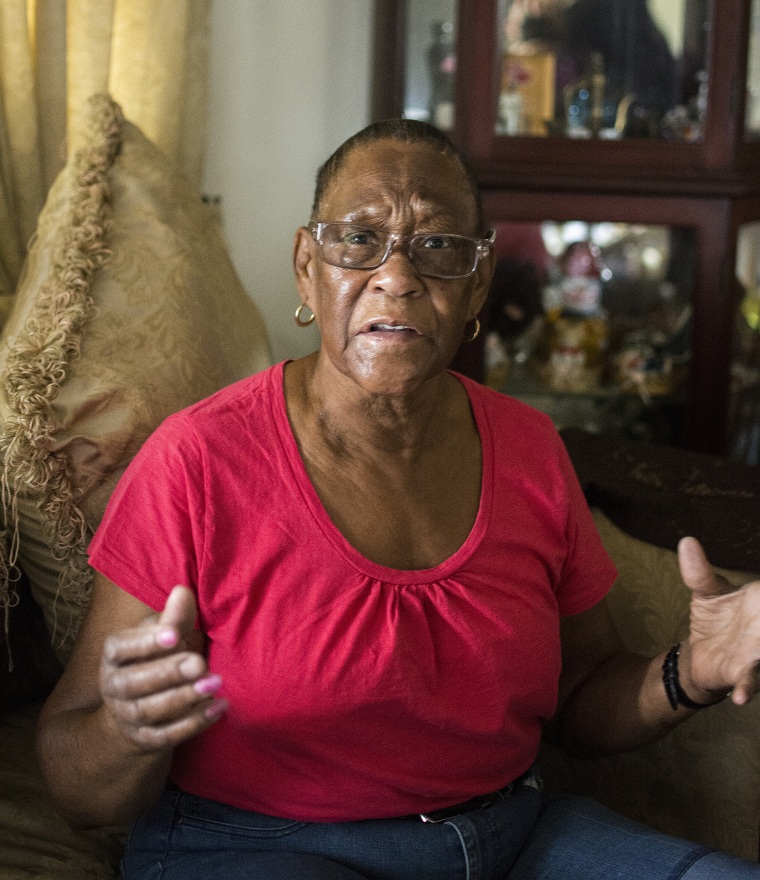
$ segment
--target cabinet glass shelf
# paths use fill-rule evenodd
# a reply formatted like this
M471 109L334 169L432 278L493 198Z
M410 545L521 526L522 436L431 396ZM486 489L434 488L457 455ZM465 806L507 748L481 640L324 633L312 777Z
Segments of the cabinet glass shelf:
M486 318L485 382L548 413L561 428L570 425L594 430L623 432L662 442L676 442L681 433L690 357L691 289L694 270L694 231L652 224L547 222L537 223L500 222L496 224L496 270L489 294Z
M684 0L551 0L537 3L532 0L499 0L496 11L497 56L500 67L496 130L498 134L540 137L600 138L610 140L632 137L692 142L702 140L709 88L707 58L708 4Z

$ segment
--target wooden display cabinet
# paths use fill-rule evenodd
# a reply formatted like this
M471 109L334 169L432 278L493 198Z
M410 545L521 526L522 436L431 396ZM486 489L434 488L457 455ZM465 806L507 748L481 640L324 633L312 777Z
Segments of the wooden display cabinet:
M585 137L570 136L554 119L507 133L502 96L507 47L502 36L504 13L515 0L451 0L455 27L456 69L450 135L471 160L481 184L487 217L493 224L577 221L661 225L692 232L693 248L691 348L683 417L675 442L692 449L726 455L730 448L728 432L737 307L745 292L736 279L737 237L742 226L760 220L760 148L757 95L760 91L760 0L683 0L683 44L702 53L694 67L704 66L698 96L694 82L679 85L693 91L679 96L692 107L701 99L699 126L682 137L662 136L662 126L649 138L632 128L632 136L594 126ZM433 17L445 10L445 0L378 0L373 105L374 118L419 114L405 106L411 55L426 56L426 39L411 40L406 25L427 4ZM623 12L641 4L627 0L605 0ZM470 371L480 379L478 363Z

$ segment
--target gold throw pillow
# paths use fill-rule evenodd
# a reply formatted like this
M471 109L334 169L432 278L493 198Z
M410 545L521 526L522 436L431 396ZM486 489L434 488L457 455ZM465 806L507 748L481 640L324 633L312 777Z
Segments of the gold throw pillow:
M4 505L6 532L5 578L0 582L0 603L12 601L12 566L18 562L28 572L34 597L42 606L60 658L67 659L92 586L85 550L118 478L146 438L166 416L272 363L263 321L232 266L225 243L207 206L164 155L122 116L120 108L105 94L91 98L91 132L88 140L58 177L47 199L0 345L0 367Z

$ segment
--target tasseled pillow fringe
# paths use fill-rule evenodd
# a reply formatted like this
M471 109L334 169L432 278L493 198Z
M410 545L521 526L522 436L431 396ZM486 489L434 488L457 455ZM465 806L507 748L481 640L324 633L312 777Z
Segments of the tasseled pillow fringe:
M33 310L20 333L10 341L5 373L0 378L10 411L0 441L3 463L1 480L5 527L5 558L0 558L0 607L4 607L6 632L10 609L18 600L14 586L19 549L18 494L22 492L37 498L52 550L62 564L57 599L82 605L87 603L93 582L85 553L91 533L78 503L66 456L50 452L56 427L52 408L71 364L79 357L83 330L94 308L90 293L93 275L107 262L110 196L107 174L121 148L123 117L119 108L108 95L94 95L90 101L92 135L87 148L78 152L74 167L76 186L55 252L51 273L40 291ZM60 632L61 641L70 634Z

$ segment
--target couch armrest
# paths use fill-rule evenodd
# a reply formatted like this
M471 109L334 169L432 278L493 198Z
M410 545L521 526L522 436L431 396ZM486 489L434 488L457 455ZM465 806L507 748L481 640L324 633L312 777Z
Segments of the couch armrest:
M681 536L692 535L701 541L712 564L735 569L760 572L760 468L701 453L655 444L622 440L606 435L597 435L578 429L567 428L561 434L590 505L600 508L615 524L629 535L660 547L674 549Z

